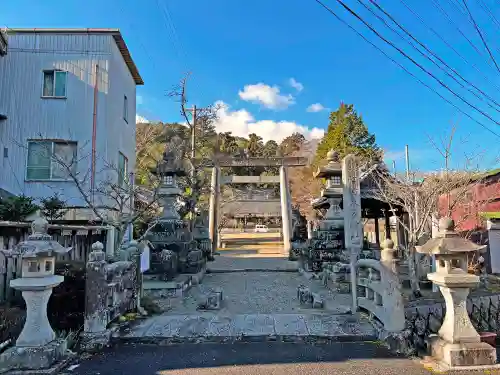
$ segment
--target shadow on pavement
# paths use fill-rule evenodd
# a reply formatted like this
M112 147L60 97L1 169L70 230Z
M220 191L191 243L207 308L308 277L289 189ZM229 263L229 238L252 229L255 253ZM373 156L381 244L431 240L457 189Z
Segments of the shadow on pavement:
M415 363L390 353L387 349L374 342L317 344L305 344L274 342L259 343L197 344L188 344L169 346L152 346L140 345L116 347L80 362L80 366L70 373L77 375L83 375L98 374L102 375L115 374L158 375L165 371L187 369L220 368L230 366L237 367L242 366L276 364L330 363L361 360L385 359L394 362L403 361L411 364Z

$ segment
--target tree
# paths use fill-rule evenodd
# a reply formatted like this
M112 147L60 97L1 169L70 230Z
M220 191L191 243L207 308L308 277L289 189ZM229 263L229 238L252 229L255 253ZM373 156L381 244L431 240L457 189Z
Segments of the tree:
M213 163L213 156L219 143L215 127L215 123L219 109L217 106L210 106L203 108L198 108L196 112L196 120L194 121L193 113L187 107L188 100L186 90L189 74L181 79L179 85L175 86L168 95L173 98L177 99L180 105L180 112L185 121L189 136L189 141L184 140L184 144L189 144L190 152L184 156L190 165L190 174L184 178L185 184L185 198L187 206L190 207L191 228L193 227L196 216L195 209L203 193L207 191L206 186L209 186L210 175L205 172L206 167ZM193 157L192 152L196 152L197 156ZM193 145L192 138L193 133L195 140Z
M423 238L431 235L433 221L442 217L451 217L454 210L457 206L467 203L470 198L468 193L477 185L484 181L484 175L479 170L468 168L474 164L468 157L463 170L453 170L449 168L454 129L453 129L447 143L443 142L441 149L431 138L431 142L444 160L444 170L436 173L427 173L421 182L415 182L414 172L410 178L398 178L390 175L387 168L380 168L375 170L373 179L375 187L369 194L374 198L387 203L394 213L399 206L406 215L397 215L396 218L407 234L408 241L404 250L408 259L412 291L417 297L420 293L418 282L419 278L416 259L415 246L420 245ZM440 209L439 201L441 197L446 197L446 207Z
M301 149L306 140L303 134L296 132L291 135L283 139L283 140L280 145L280 150L282 155L285 156L289 156L298 151Z
M143 217L150 215L150 210L157 205L158 199L157 195L159 184L152 175L148 177L150 194L146 202L142 205L134 205L134 202L143 199L142 188L130 180L129 176L124 176L121 168L100 155L96 155L96 165L103 165L102 169L95 171L95 186L91 182L92 170L80 167L84 165L89 165L92 158L91 152L87 152L84 143L71 158L60 156L52 152L50 145L40 144L45 147L39 152L45 156L49 155L51 162L57 165L61 173L65 175L65 179L73 183L85 204L85 208L90 209L98 221L105 225L113 226L117 233L117 240L115 244L114 253L116 253L122 242L127 229L131 225ZM44 139L43 135L39 134L39 139Z
M272 140L270 140L266 142L263 148L263 156L266 157L275 157L279 151L279 146L276 141Z
M41 199L40 211L43 216L51 223L55 220L59 220L64 216L67 211L67 205L65 201L61 197L58 193L54 193L51 197Z
M327 131L318 146L314 164L319 166L326 158L326 154L333 149L339 152L341 159L349 154L355 154L363 164L372 164L381 160L382 156L382 152L376 144L374 135L369 132L361 117L355 110L353 105L342 103L338 110L330 113L329 123Z
M262 156L264 148L263 138L254 133L249 134L248 150L249 156L253 157L257 157Z

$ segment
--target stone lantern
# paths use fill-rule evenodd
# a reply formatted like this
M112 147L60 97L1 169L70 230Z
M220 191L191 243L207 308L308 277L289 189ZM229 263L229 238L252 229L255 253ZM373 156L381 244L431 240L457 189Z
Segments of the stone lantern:
M26 304L27 315L25 324L21 333L16 342L16 346L3 353L0 358L0 362L5 362L13 368L19 367L26 368L38 368L42 365L47 365L57 359L56 353L59 349L59 345L55 342L56 336L47 318L47 305L53 289L63 281L65 277L54 274L54 268L56 255L68 253L72 248L65 248L47 234L48 223L45 219L39 218L32 222L32 233L26 241L21 242L12 249L2 251L7 257L20 256L22 263L22 277L10 281L10 287L21 291Z
M496 363L496 349L480 340L480 336L472 324L468 315L466 304L470 288L475 287L479 284L479 277L468 273L467 260L468 253L483 250L486 246L479 246L470 241L459 236L454 230L454 221L448 218L442 218L439 222L439 232L436 237L431 239L425 245L416 247L417 252L428 255L435 256L436 262L436 271L427 275L428 279L440 288L445 300L446 308L446 315L437 337L432 340L431 345L432 356L439 362L451 368L466 366L491 365Z
M334 229L343 228L344 224L343 213L340 206L342 201L343 192L342 181L342 168L338 152L331 150L327 153L327 158L328 164L325 166L319 169L315 175L316 178L326 178L326 187L322 190L321 195L328 200L330 206L325 217L330 227L329 229Z

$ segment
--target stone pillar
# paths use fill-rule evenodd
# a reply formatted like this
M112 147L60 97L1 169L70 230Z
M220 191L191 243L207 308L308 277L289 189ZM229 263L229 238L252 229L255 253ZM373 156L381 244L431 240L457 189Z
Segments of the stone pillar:
M385 235L386 239L391 239L391 232L390 217L389 212L387 209L384 211L385 227Z
M114 253L116 238L116 228L112 226L109 226L107 230L106 237L106 244L107 246L106 251L106 255L111 258L115 255Z
M108 301L102 298L107 295L107 284L105 272L106 263L103 243L97 242L92 245L92 249L86 267L85 300L84 334L92 334L105 332L108 321L105 312Z
M374 218L375 235L375 239L377 247L380 249L380 244L381 246L380 239L380 233L379 222L379 218L377 217Z
M291 250L291 217L289 197L288 186L287 168L281 165L280 170L280 195L281 199L282 221L283 232L284 252L289 254Z
M217 251L218 237L218 216L219 206L220 184L220 170L218 166L214 166L212 169L211 188L210 197L209 220L209 232L211 243L212 248L211 250L213 255Z
M491 271L493 273L500 273L500 223L492 220L488 220L487 223L490 257Z
M347 155L342 162L343 199L345 242L346 248L349 252L350 258L350 271L353 312L357 311L357 263L363 244L363 231L361 217L361 203L360 190L359 169L354 155Z
M312 226L312 222L313 221L309 220L307 222L307 237L309 240L312 239L312 230L313 232Z

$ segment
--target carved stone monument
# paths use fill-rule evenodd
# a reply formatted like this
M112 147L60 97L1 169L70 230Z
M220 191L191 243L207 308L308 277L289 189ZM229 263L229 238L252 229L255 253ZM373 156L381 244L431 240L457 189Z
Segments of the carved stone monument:
M476 251L480 251L486 246L479 246L459 236L454 230L454 221L448 218L442 218L439 223L439 234L422 246L416 246L417 252L436 257L436 271L428 274L428 279L438 286L444 296L446 307L446 315L437 336L431 342L431 351L433 359L451 369L459 369L464 366L495 365L497 360L496 349L488 344L480 341L480 336L470 321L466 306L468 294L471 288L476 287L479 283L479 277L468 273L467 260L467 254Z
M47 305L53 288L63 282L64 276L54 275L55 255L68 253L72 248L65 248L47 234L48 223L45 219L39 218L32 223L32 233L26 241L21 242L12 249L1 251L7 256L20 256L22 263L22 277L12 280L9 285L15 289L22 291L22 295L26 303L27 315L25 324L21 333L16 342L15 347L9 349L0 356L0 373L3 369L12 370L38 370L51 368L57 362L63 359L66 354L66 343L62 340L58 340L47 318Z
M357 311L357 299L356 278L356 264L363 245L363 230L361 218L361 204L360 187L359 168L355 156L351 154L343 158L342 167L343 193L343 197L345 241L345 247L349 254L350 262L351 283L352 287L351 290L353 301L353 311Z

